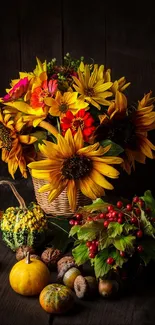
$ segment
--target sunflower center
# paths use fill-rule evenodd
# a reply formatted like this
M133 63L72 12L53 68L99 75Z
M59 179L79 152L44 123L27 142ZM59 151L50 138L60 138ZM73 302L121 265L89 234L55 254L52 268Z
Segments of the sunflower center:
M78 117L80 118L76 118L72 120L72 129L75 131L77 131L79 127L83 130L84 126L84 122L82 118Z
M89 88L85 89L84 94L85 92L85 95L89 97L93 97L95 95L94 90L93 88L87 87Z
M91 159L81 155L75 155L71 157L66 159L63 164L62 171L63 176L67 179L73 179L77 180L82 178L89 174L92 169L92 163Z
M7 149L5 150L10 151L12 147L12 139L11 139L9 130L1 123L0 124L0 137L1 147Z
M66 113L68 109L68 105L66 103L62 103L59 107L59 109L62 113Z

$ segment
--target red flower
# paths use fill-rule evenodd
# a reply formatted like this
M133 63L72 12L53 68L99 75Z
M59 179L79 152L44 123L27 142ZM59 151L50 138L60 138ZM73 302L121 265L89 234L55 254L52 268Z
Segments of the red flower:
M89 112L86 112L85 109L80 109L74 116L73 113L71 111L67 111L65 117L62 118L61 123L61 127L63 135L65 134L69 127L71 130L73 135L76 133L79 127L81 128L83 136L85 141L89 141L88 140L90 136L94 132L95 128L93 125L94 121L94 120Z
M44 107L45 106L44 99L48 97L53 97L53 96L57 89L57 81L55 80L51 80L48 82L47 80L43 81L43 82L41 86L35 88L31 95L30 101L30 105L34 108L40 107Z

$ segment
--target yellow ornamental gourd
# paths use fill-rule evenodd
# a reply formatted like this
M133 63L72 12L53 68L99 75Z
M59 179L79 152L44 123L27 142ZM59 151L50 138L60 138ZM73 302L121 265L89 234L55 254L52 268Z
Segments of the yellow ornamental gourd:
M12 288L16 293L26 296L32 296L39 295L43 288L49 284L50 280L50 272L46 265L41 261L37 259L33 258L30 257L30 253L28 251L26 258L16 263L11 270L9 276L9 281Z
M32 201L27 208L23 199L19 194L12 183L8 181L0 181L0 184L6 184L10 186L12 190L20 205L19 207L11 207L7 208L4 212L0 221L0 228L2 233L2 237L7 246L11 248L14 252L18 247L23 246L29 246L35 248L39 247L44 243L48 226L47 219L43 211L39 205Z

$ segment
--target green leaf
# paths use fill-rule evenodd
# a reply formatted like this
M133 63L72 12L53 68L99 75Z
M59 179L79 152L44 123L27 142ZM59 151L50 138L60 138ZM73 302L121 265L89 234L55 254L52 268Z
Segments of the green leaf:
M143 251L140 255L140 256L144 262L146 266L151 260L155 260L155 241L154 239L150 237L147 237L141 240L141 244L144 250Z
M68 220L68 219L61 217L50 217L49 219L48 217L49 239L48 245L49 245L61 250L64 254L65 253L69 245L74 242L74 238L73 237L69 238L70 226Z
M107 250L105 247L105 249L101 251L95 256L94 263L94 268L95 274L97 278L102 277L108 273L110 271L111 267L110 265L106 263L106 261L109 256L108 248Z
M81 226L80 225L76 225L72 227L69 233L69 237L73 236L80 230Z
M108 139L104 140L99 143L104 147L109 146L107 145L111 145L111 147L109 151L104 155L109 156L117 156L121 154L124 150L121 146L115 143Z
M89 258L88 253L88 249L85 243L83 243L81 244L76 247L72 249L72 254L74 258L77 265L81 265L85 263Z
M79 240L83 240L87 241L88 240L90 241L96 239L96 238L99 234L100 232L103 228L103 224L98 222L92 221L93 222L85 223L82 227L81 225L80 229L77 234Z
M143 227L144 234L150 236L154 237L155 239L154 232L155 234L155 230L151 223L147 218L145 215L144 211L142 209L141 212L141 223Z
M155 199L154 199L150 190L146 190L148 191L145 191L144 196L140 197L145 201L147 207L149 207L151 209L152 213L152 217L155 217Z
M131 235L127 235L129 236L122 236L114 239L113 245L119 250L124 251L126 251L128 253L132 253L134 250L134 244L136 237Z
M107 248L112 245L113 241L113 238L109 238L108 236L108 232L106 231L102 231L101 235L101 239L99 241L99 248L102 249Z
M121 234L123 231L123 226L117 222L113 222L109 224L108 229L108 236L112 238L114 238Z
M133 230L135 230L138 228L136 226L126 223L124 223L123 226L123 231L126 235L130 233L131 230L133 233Z
M98 199L94 200L92 204L85 206L81 209L80 210L80 211L84 211L92 213L93 212L98 211L105 212L107 211L107 207L109 204L108 202L104 202L101 198L96 198Z
M37 139L37 140L34 144L35 151L37 152L39 150L38 145L43 143L44 142L42 141L47 139L47 132L45 131L37 131L35 132L30 134L31 136L35 136Z
M114 258L115 262L115 269L117 266L121 268L125 262L127 262L128 259L124 257L121 257L119 251L117 250L115 250L111 252L110 255L110 256Z

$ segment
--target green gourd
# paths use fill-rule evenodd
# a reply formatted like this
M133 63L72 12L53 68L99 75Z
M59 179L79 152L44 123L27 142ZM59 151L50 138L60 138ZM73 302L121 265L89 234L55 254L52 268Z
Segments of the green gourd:
M47 228L48 226L46 217L43 211L39 205L32 201L27 208L23 199L19 194L12 183L9 181L0 181L0 184L8 184L11 188L18 201L20 205L19 207L10 207L6 209L3 213L0 224L0 228L2 233L2 238L8 247L9 247L14 251L19 247L24 245L29 246L36 248L42 245L45 241Z

